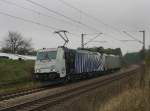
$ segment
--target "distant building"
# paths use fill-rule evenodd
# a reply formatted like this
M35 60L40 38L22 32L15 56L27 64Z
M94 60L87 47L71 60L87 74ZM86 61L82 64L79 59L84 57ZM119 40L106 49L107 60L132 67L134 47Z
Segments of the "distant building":
M32 56L22 55L15 54L3 53L0 52L0 58L6 58L14 60L20 60L18 59L29 60L35 60L36 58L36 56Z

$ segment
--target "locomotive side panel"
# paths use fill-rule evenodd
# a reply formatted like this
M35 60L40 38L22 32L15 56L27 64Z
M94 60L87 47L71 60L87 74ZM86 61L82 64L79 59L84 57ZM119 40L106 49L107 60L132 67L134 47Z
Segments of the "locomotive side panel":
M75 73L78 73L76 74L80 73L95 72L100 71L98 72L103 71L104 71L104 60L102 55L101 54L87 51L83 51L79 50L81 51L76 51L75 62Z
M60 78L67 76L66 75L66 70L65 57L65 53L63 48L58 48L57 51L56 63L55 66L57 70L57 73L60 74Z

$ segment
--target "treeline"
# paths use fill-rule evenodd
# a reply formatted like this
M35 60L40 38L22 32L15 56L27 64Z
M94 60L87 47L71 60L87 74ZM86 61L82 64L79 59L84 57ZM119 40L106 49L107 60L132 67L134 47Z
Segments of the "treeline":
M150 66L150 48L149 46L149 50L146 51L146 54L145 61L148 66Z
M132 53L128 53L123 56L123 60L124 64L128 64L126 65L132 64L136 64L141 63L142 59L141 53L139 52L134 52Z
M120 48L112 49L111 48L105 49L102 47L93 47L91 48L87 48L81 49L83 48L77 48L79 49L91 51L95 52L99 52L103 54L103 53L108 54L118 55L120 56L122 60L122 64L124 65L137 64L141 63L145 60L147 64L149 64L150 66L150 46L149 49L145 51L145 55L143 51L144 50L141 50L138 52L126 53L128 54L122 55L122 52Z
M124 59L125 64L137 64L145 61L146 63L150 64L150 48L144 52L146 53L144 54L143 50L139 51L140 52L128 53L123 56L123 61Z
M91 51L96 52L98 52L102 54L105 53L106 54L110 54L122 56L122 52L120 48L112 49L111 48L105 49L102 47L95 47L91 48L87 48L81 49L83 48L77 48L79 49Z

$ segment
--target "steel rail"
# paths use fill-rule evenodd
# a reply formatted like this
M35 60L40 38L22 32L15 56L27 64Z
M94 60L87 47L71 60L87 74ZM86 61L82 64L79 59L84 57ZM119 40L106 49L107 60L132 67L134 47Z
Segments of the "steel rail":
M48 84L42 84L32 88L23 88L17 91L16 91L9 93L4 94L0 94L0 101L11 99L13 99L13 98L26 95L38 92L45 90L47 90L49 88L53 88L57 87L57 85L53 86L52 85L51 83L46 83Z
M27 89L22 89L22 90L11 93L7 94L1 94L0 97L0 101L11 99L17 97L30 94L44 90L46 88L41 88L43 87L39 88L35 88Z

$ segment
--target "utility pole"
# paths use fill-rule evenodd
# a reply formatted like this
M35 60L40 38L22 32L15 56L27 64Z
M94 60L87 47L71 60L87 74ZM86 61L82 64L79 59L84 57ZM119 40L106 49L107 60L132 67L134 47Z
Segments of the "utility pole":
M138 32L142 32L143 34L143 51L145 51L145 30L141 31Z
M142 41L143 45L143 55L145 59L145 30L141 30L143 31L138 31L143 33L143 43Z
M81 47L83 50L84 46L84 35L87 35L82 33L81 36Z

